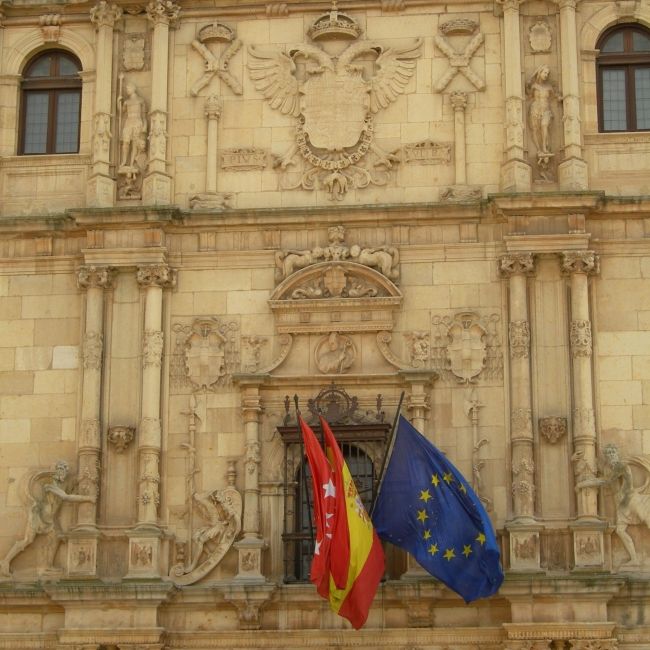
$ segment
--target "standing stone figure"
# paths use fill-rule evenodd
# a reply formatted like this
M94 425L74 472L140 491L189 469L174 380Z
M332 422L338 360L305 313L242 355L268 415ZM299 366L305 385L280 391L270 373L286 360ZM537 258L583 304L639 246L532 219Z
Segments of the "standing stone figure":
M22 539L15 542L0 564L0 575L10 576L10 564L14 558L29 546L38 535L46 535L46 570L53 570L54 561L60 542L60 527L57 515L63 502L95 502L96 496L76 495L67 493L65 488L69 470L68 464L60 459L55 466L54 471L38 472L30 480L28 492L31 503L26 528Z
M556 98L556 90L548 80L550 75L550 67L544 64L537 68L526 85L527 94L530 98L529 115L529 120L532 138L537 150L537 161L540 174L544 180L551 180L548 168L551 159L554 155L550 145L550 126L553 119L553 114L551 102Z
M120 137L121 141L121 154L120 165L124 167L132 167L134 166L138 150L142 148L142 143L146 143L147 128L146 115L146 107L144 99L139 95L134 84L128 82L125 87L126 98L122 100L121 111L123 114L123 118Z
M614 444L609 444L603 449L604 463L602 477L587 479L576 484L576 490L588 487L608 485L612 487L614 495L616 512L616 533L630 557L626 564L635 565L639 563L634 543L627 531L628 525L644 524L650 529L650 494L645 494L644 490L650 480L649 476L641 488L634 488L629 462L620 459L618 449ZM639 457L630 460L641 466L646 472L650 473L650 465L645 458Z

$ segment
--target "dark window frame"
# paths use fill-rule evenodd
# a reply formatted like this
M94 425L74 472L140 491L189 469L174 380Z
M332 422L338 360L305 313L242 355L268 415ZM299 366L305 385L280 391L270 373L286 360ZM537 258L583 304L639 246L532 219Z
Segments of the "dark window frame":
M41 51L29 61L23 71L20 94L18 155L60 155L79 153L81 118L82 81L79 73L83 70L80 61L74 54L65 50L56 49ZM44 92L48 94L48 107L46 144L44 152L25 152L27 108L27 95ZM69 93L75 91L79 98L77 120L77 134L75 151L56 152L58 97L63 93ZM53 56L49 76L30 77L29 73L45 56ZM59 71L61 58L66 59L77 67L77 75L60 75Z
M636 69L650 68L650 52L634 52L632 39L635 32L650 38L650 30L638 24L624 24L614 26L603 33L597 42L597 50L601 49L602 45L617 33L623 33L623 52L599 52L596 59L597 98L598 106L598 126L599 132L606 133L638 132L649 132L650 128L644 129L637 129L635 74ZM604 120L605 114L603 100L603 71L614 69L623 69L625 74L626 124L626 129L605 129Z

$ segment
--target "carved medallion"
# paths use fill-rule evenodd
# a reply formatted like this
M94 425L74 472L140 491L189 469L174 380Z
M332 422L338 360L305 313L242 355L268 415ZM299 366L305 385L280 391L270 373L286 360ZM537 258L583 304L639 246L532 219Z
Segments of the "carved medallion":
M348 371L356 359L356 349L352 340L349 336L340 334L336 332L332 332L328 336L323 338L316 347L315 356L316 364L320 372L327 374L342 374Z
M537 53L550 51L552 42L552 37L550 28L547 22L543 20L538 20L529 28L529 43L533 52Z

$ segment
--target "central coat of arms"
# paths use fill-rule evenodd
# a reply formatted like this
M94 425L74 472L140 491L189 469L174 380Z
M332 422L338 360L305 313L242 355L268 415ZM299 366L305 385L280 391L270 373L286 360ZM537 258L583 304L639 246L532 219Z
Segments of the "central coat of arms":
M251 79L273 108L298 118L296 141L285 154L277 160L283 189L301 188L310 190L325 188L333 199L341 199L348 189L387 184L389 171L398 158L380 148L374 138L373 115L385 108L402 94L414 72L416 59L421 55L422 39L416 39L403 48L385 47L374 41L353 42L336 57L315 45L303 44L284 52L262 52L251 46L249 50L249 68ZM332 10L317 20L308 32L313 41L338 38L357 39L362 31L353 19L337 10L335 3Z

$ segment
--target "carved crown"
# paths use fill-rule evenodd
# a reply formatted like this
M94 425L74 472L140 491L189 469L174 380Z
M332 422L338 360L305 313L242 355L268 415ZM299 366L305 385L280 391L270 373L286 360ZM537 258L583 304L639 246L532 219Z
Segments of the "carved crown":
M331 10L317 18L308 31L308 35L312 40L327 39L350 39L354 40L360 36L362 30L355 20L347 14L338 11L336 0L333 0Z
M235 32L229 27L221 23L213 23L202 28L199 32L199 41L203 43L213 40L220 41L232 41L235 37Z
M439 27L439 31L445 35L466 34L473 34L478 28L478 22L465 18L456 18L441 24Z

